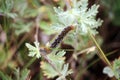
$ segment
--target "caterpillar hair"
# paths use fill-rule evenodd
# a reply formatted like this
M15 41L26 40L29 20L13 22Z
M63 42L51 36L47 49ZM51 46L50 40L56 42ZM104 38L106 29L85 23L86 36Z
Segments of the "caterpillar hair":
M63 29L63 30L57 37L54 41L50 46L50 48L56 48L58 45L63 39L67 34L68 32L74 29L74 26L69 26Z

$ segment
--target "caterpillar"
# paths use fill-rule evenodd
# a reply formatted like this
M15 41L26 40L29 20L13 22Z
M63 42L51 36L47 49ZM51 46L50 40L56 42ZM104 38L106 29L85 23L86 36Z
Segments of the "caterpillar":
M74 26L69 26L63 29L63 30L57 37L54 41L50 46L50 48L54 48L57 47L57 46L63 39L67 34L68 32L74 29Z

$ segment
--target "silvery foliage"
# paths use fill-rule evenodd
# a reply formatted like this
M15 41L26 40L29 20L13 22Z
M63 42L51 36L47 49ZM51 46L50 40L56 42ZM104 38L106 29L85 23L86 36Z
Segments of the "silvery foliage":
M103 70L103 73L108 75L109 77L113 77L114 76L114 72L113 71L110 67L106 66Z
M58 76L57 80L62 80L66 78L66 76L67 76L72 73L72 72L71 68L69 71L69 64L67 64L69 63L65 64L65 57L64 56L66 52L62 51L60 51L56 53L56 50L50 53L51 54L46 55L47 57L51 62L52 63L54 64L55 68L57 68L57 70L61 72L59 73L63 75L59 75L57 71L48 63L44 61L41 62L41 67L44 73L44 75L45 75L49 78L53 78L57 76ZM41 56L39 49L40 45L39 46L39 42L34 42L34 44L35 46L30 45L32 44L27 43L25 44L29 51L29 52L28 56L33 57L40 58Z
M69 9L65 11L59 7L58 8L54 8L55 11L57 15L58 23L52 25L52 28L56 30L57 31L59 31L63 29L68 26L72 25L78 27L75 29L79 29L75 31L79 31L80 34L84 35L88 33L89 30L92 34L96 34L97 33L96 28L100 27L103 21L99 19L96 20L96 16L98 12L99 5L94 4L94 5L91 6L91 8L88 8L88 0L81 0L79 1L75 0L71 0L72 4L72 7Z
M61 51L57 52L59 51L56 52L56 50L47 55L47 57L51 62L53 65L54 63L54 67L58 70L57 71L48 63L44 61L41 62L41 66L40 66L43 71L44 75L48 77L46 78L53 78L58 76L59 77L55 80L64 80L66 77L67 76L72 73L74 72L70 69L69 71L69 65L67 62L65 65L65 57L63 56L67 53L65 51Z
M107 66L103 69L103 73L109 75L107 76L111 77L115 76L116 78L116 79L120 80L120 59L116 59L115 61L114 59L113 66L111 69L109 66Z

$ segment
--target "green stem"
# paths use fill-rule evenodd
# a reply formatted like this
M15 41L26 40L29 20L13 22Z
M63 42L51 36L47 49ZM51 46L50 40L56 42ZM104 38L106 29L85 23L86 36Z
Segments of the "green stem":
M98 56L103 60L107 63L106 64L112 68L112 66L110 62L109 61L100 47L97 42L93 35L89 32L89 34L90 38L91 38L98 49L100 53L98 53Z
M101 59L97 59L95 60L91 63L85 68L81 71L81 68L79 71L81 72L77 75L77 79L81 78L80 77L80 75L81 75L89 68L99 61ZM106 54L106 56L109 56L113 54L118 51L118 50L119 49L115 50Z

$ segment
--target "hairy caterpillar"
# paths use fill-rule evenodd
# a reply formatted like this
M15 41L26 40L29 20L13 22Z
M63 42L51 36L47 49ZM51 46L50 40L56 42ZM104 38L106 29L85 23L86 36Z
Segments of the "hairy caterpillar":
M51 45L50 48L55 48L63 39L67 34L68 32L74 29L74 26L69 26L63 29L63 30L57 37Z

